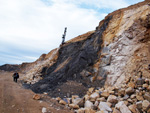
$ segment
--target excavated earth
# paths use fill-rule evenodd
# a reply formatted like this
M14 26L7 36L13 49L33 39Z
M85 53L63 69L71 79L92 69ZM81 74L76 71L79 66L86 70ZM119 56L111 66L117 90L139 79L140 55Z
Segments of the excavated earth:
M142 77L150 78L150 72L148 66L150 63L150 0L145 1L123 9L118 10L112 13L105 17L105 19L100 22L95 31L92 31L79 36L69 41L57 48L46 54L41 55L41 57L32 63L24 63L15 67L13 71L18 70L22 75L20 78L24 86L29 88L36 93L42 93L47 92L50 96L55 97L70 97L75 94L81 96L85 95L88 88L93 87L114 86L118 86L128 79L139 75L140 70L144 76ZM6 65L0 67L3 70L12 71L12 65Z

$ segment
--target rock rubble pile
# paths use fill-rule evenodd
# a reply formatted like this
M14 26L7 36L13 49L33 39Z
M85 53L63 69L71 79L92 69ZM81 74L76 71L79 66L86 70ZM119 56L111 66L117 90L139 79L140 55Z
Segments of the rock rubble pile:
M70 98L66 98L60 99L62 98L58 97L56 99L60 104L64 105L70 109L72 109L76 112L74 113L150 113L150 79L148 79L140 77L141 78L135 77L131 77L122 84L123 85L117 86L108 87L100 88L89 88L86 95L85 96L81 98L77 95L72 95L72 97Z

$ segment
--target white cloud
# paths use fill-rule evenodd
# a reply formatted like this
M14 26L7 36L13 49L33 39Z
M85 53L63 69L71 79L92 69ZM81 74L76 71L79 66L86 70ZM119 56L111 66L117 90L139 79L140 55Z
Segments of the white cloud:
M27 56L31 55L30 57L36 57L38 56L33 54L38 53L39 57L42 53L47 52L59 46L61 42L61 38L63 33L64 27L68 27L67 36L67 40L75 37L76 36L91 30L95 29L101 19L103 19L106 14L105 12L99 12L95 9L108 8L115 9L129 5L123 0L118 0L114 1L108 0L94 0L90 1L84 0L32 0L1 0L0 3L0 56L2 57L1 53L6 51L11 57L18 54L22 56ZM3 63L6 59L10 58L12 59L8 61L11 63L15 61L16 63L17 58L10 57L3 55ZM82 8L82 5L92 6L95 8ZM26 60L30 60L29 57L22 57ZM19 62L24 61L23 59L19 60L18 58ZM0 64L2 64L2 60L1 59Z

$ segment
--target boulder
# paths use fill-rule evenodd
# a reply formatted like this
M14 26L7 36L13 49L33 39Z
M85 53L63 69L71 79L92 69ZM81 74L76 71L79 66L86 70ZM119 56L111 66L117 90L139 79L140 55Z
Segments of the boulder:
M81 108L76 111L78 113L85 113L85 108Z
M150 94L149 93L145 93L144 98L144 99L149 101L150 103Z
M149 85L147 84L143 84L143 86L142 87L146 89L148 89Z
M150 102L146 100L145 99L142 103L142 106L143 110L147 111L150 106Z
M132 101L130 98L126 100L130 103L133 103L133 99Z
M73 109L79 109L79 105L75 104L69 104L69 107Z
M130 87L125 90L126 94L130 95L134 93L136 91L131 87Z
M86 108L85 111L85 113L94 113L96 112L92 109Z
M127 100L129 97L130 96L126 94L123 98L125 100Z
M67 104L64 100L60 100L59 103L59 104L66 105Z
M79 96L77 95L72 95L72 100L77 99L75 98L79 98Z
M125 94L125 89L121 89L119 90L118 91L118 95L120 96L124 96Z
M100 102L98 107L99 107L100 110L109 111L107 112L112 112L112 110L108 105L106 102Z
M136 88L135 87L135 83L134 82L130 82L128 85L128 87Z
M87 100L84 105L85 108L88 108L93 109L94 106L93 103L88 100Z
M106 102L106 101L105 97L103 97L95 99L100 102L101 101Z
M68 104L70 104L70 100L72 99L69 98L63 98L64 101Z
M140 102L136 102L136 106L138 110L141 110L142 108L142 101L138 101Z
M84 105L84 99L82 98L77 98L73 100L72 99L72 103L80 106L81 107L85 106Z
M136 98L136 96L137 95L133 94L129 97L132 99Z
M110 113L107 111L102 111L104 110L100 111L95 112L97 113Z
M122 113L120 111L115 108L114 107L113 113Z
M137 100L142 101L144 100L143 96L141 96L137 94L136 96Z
M85 101L90 99L90 96L89 95L85 95L84 98Z
M105 97L106 98L110 95L109 92L102 92L101 95L101 97Z
M121 112L122 113L131 113L131 112L127 106L125 105L124 101L120 101L120 102L116 104L115 108L119 109Z
M47 110L44 106L42 109L42 113L46 113L47 111Z
M128 107L131 112L132 110L132 113L137 113L137 109L136 104L132 104L134 105L131 105Z
M107 102L113 103L117 103L118 101L117 97L113 95L110 95L107 100Z
M88 92L93 93L94 89L93 87L92 87L88 89Z
M58 97L55 99L59 102L61 99L62 98Z
M99 93L95 92L91 94L90 97L91 98L96 100L96 98L99 98Z
M136 82L138 87L140 87L144 84L145 80L146 79L140 78L138 78Z

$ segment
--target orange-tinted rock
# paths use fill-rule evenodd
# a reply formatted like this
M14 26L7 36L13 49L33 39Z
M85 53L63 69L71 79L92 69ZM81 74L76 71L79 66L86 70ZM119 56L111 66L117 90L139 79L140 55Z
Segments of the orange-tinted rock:
M41 96L37 94L36 93L33 97L33 99L38 100L42 99L41 98Z

